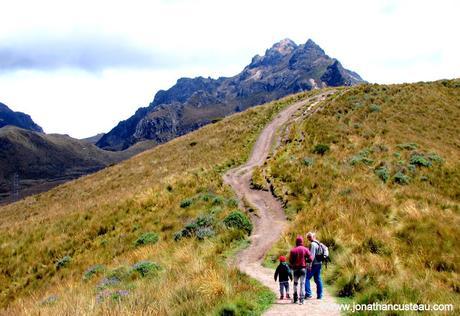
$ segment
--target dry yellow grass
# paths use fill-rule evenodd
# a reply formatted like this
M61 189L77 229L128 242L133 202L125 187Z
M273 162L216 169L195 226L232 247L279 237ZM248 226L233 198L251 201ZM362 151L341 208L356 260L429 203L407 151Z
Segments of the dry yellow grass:
M260 130L281 108L306 96L301 94L243 112L157 147L122 163L11 205L0 208L0 285L0 302L2 307L9 306L5 313L86 315L91 314L156 314L160 315L211 314L230 304L231 309L258 313L270 303L273 297L268 291L232 268L228 268L225 261L229 251L241 245L244 233L235 229L227 229L222 224L222 219L237 207L228 188L223 186L221 176L225 170L245 161ZM161 266L160 272L146 278L124 274L122 282L107 288L109 297L97 303L97 297L102 295L97 286L103 277L127 269L141 260L149 260ZM174 234L197 216L211 214L215 236L201 240L191 238L174 241ZM159 243L137 248L133 242L145 232L159 233ZM94 264L103 264L107 270L88 281L82 281L82 274ZM71 261L58 270L56 263L67 255ZM188 207L180 207L185 198L192 201ZM117 295L116 290L128 291L129 295Z
M331 247L334 265L326 271L328 282L333 285L336 295L351 297L357 302L366 303L377 301L395 303L409 302L456 303L460 300L460 245L457 240L460 235L460 163L460 80L394 85L366 85L350 88L324 102L324 110L294 124L284 143L273 156L263 171L274 186L275 193L287 203L287 211L292 220L288 234L272 250L267 259L268 263L287 251L295 236L311 230L318 232L319 238ZM330 149L323 155L312 153L317 144L327 144ZM405 185L399 184L402 175L409 182Z

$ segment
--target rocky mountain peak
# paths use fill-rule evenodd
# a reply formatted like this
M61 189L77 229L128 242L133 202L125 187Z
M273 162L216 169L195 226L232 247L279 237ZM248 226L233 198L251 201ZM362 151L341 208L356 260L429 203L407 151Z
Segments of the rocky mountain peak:
M297 44L289 38L286 38L274 44L271 48L266 51L269 52L274 52L278 53L282 55L287 55L291 53L296 47L297 49Z
M264 52L263 56L257 55L252 58L251 63L238 74L232 77L215 79L199 77L195 78L181 78L171 89L158 91L150 106L139 110L129 119L121 122L111 131L102 137L97 144L101 148L112 150L122 150L142 140L151 139L158 143L162 143L212 122L221 117L297 92L330 86L350 85L357 84L363 81L359 75L342 67L338 61L327 56L323 50L311 39L304 44L299 45L287 38L276 43Z

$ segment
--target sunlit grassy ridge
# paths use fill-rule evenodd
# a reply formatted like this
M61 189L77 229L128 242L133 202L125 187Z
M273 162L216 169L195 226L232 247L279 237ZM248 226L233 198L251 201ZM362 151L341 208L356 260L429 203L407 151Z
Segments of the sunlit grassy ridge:
M253 180L263 187L267 183L260 174L269 179L275 193L285 201L287 212L292 221L288 234L272 249L268 262L287 252L297 234L304 234L310 230L317 231L319 238L331 247L333 266L326 270L328 282L332 284L337 296L351 297L361 303L380 301L394 303L408 302L455 303L460 302L460 244L458 240L460 233L460 80L396 85L364 85L343 90L324 102L322 110L291 125L282 145Z
M85 314L101 313L206 314L211 314L222 308L258 313L274 299L272 294L225 264L226 255L244 242L245 230L227 226L223 219L238 207L231 191L222 184L222 172L245 161L261 129L285 106L306 96L297 95L240 113L148 151L118 165L0 209L0 262L1 306L11 305L8 312Z

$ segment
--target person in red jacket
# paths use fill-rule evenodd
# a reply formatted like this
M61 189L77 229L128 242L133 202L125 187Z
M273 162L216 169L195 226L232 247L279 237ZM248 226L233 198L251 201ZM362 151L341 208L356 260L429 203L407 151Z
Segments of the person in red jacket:
M296 246L290 252L289 262L292 269L293 269L294 281L294 299L293 303L297 303L298 300L300 305L304 303L304 297L305 283L307 263L312 263L313 259L311 255L310 250L303 245L303 240L302 236L297 236L296 241ZM297 285L299 285L300 280L300 293L297 292Z

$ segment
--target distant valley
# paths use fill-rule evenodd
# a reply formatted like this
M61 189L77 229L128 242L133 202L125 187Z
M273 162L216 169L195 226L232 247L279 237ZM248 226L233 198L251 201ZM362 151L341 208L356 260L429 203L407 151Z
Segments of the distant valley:
M0 104L0 203L10 202L28 195L44 191L64 182L98 170L131 157L140 152L211 123L216 122L233 113L243 111L250 107L272 101L293 93L332 86L349 86L365 82L358 74L343 67L339 61L328 56L323 49L311 40L300 46L287 38L267 49L264 56L255 55L249 64L238 74L230 78L221 77L217 79L199 77L195 78L181 78L171 89L158 91L150 105L140 109L131 117L121 122L106 134L102 133L86 139L78 140L65 135L48 134L26 114L14 111L4 104Z

